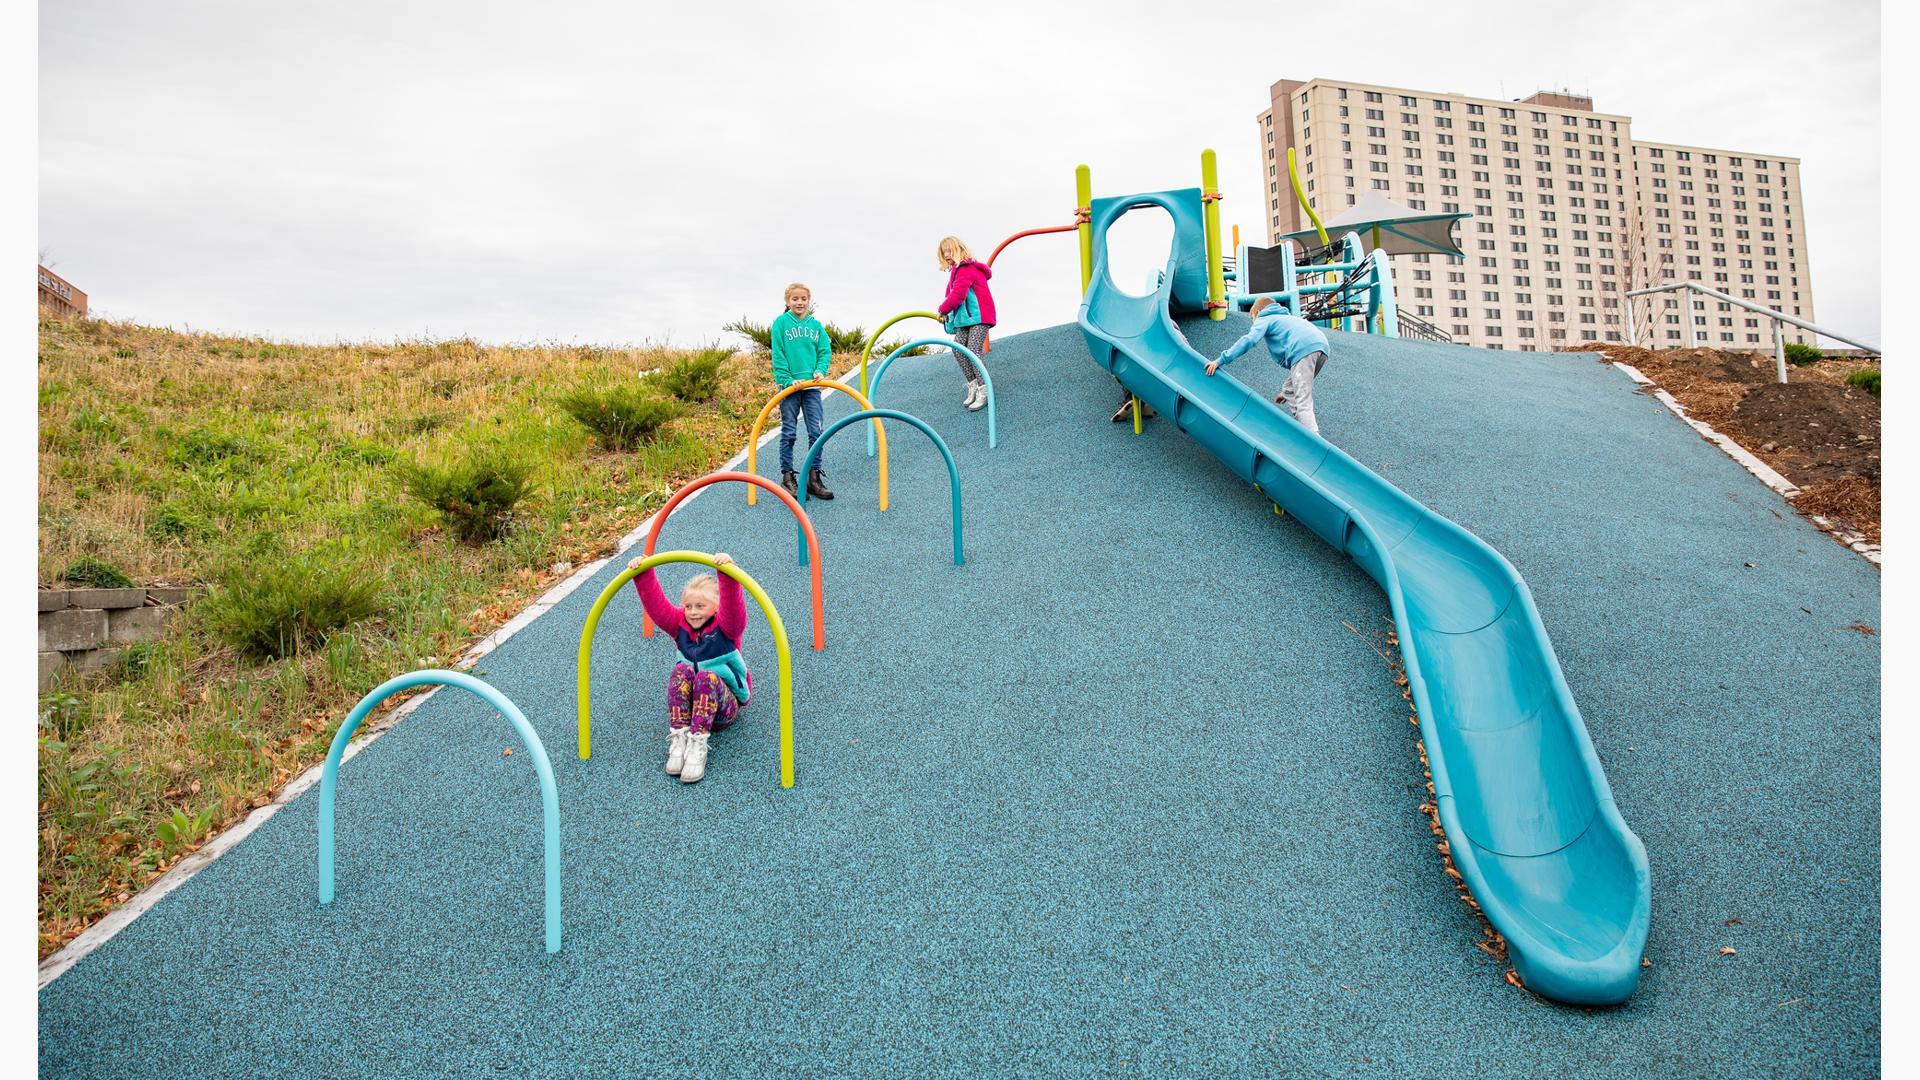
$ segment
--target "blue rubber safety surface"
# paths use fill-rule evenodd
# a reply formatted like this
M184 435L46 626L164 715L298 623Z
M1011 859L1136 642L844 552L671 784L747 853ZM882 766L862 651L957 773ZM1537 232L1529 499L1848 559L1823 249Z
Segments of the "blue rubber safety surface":
M1616 1010L1553 1006L1506 985L1434 849L1409 713L1379 654L1388 604L1373 582L1160 419L1141 438L1108 420L1119 394L1070 325L999 340L990 353L1002 428L993 452L946 355L898 361L878 404L925 418L952 444L965 486L966 566L951 565L945 467L918 431L892 426L892 510L875 512L873 465L852 427L824 453L838 500L813 508L826 556L828 652L810 651L807 585L785 508L725 484L688 503L665 528L661 546L729 551L779 603L794 649L797 787L777 786L775 650L756 611L745 647L757 693L739 725L716 736L708 779L688 788L662 773L668 639L643 640L632 594L610 606L595 648L595 758L574 756L573 658L586 610L625 557L479 664L538 727L559 779L565 854L566 947L542 952L539 797L510 726L476 698L445 689L341 770L337 901L315 902L315 793L310 791L39 995L43 1076L472 1075L1106 1075L1651 1076L1872 1075L1879 1071L1879 639L1878 571L1794 516L1781 500L1594 356L1504 353L1340 335L1315 390L1324 435L1502 552L1527 579L1624 816L1646 844L1655 881L1648 967L1637 996ZM1199 350L1216 353L1247 321L1184 323ZM1281 372L1254 356L1229 371L1271 395Z

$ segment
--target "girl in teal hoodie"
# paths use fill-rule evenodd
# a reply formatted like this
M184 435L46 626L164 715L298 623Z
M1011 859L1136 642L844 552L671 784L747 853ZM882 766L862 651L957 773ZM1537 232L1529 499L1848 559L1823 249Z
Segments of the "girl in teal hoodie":
M787 287L784 297L786 308L771 324L772 369L775 382L782 389L795 382L826 378L831 364L831 341L823 325L812 316L811 292L807 285L795 282ZM820 436L823 425L822 396L819 387L802 390L781 400L780 464L783 485L790 494L799 494L792 456L802 415L806 421L808 450ZM822 469L817 464L806 479L809 498L827 500L835 498L826 485Z

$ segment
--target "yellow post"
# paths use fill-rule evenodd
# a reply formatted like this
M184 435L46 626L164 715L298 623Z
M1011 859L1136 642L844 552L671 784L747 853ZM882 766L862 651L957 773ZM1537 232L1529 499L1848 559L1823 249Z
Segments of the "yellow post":
M1216 154L1208 148L1201 155L1203 211L1207 257L1209 318L1217 321L1225 319L1224 299L1225 295L1220 230L1219 198Z
M1091 196L1090 168L1083 163L1076 168L1076 213L1083 208L1088 209L1087 220L1082 220L1077 228L1083 296L1090 285L1092 269L1092 242L1090 216Z

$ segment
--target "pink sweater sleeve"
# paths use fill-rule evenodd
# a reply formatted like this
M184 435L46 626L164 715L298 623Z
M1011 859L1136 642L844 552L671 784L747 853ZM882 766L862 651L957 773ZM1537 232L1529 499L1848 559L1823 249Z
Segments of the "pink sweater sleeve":
M970 285L959 266L950 272L950 281L945 295L937 310L943 317L964 303L967 290Z
M747 625L747 611L745 606L743 589L738 582L724 573L717 574L719 603L716 615L718 630L737 645Z
M649 568L634 579L634 584L647 615L664 631L676 636L685 626L682 610L668 600L660 586L654 570Z

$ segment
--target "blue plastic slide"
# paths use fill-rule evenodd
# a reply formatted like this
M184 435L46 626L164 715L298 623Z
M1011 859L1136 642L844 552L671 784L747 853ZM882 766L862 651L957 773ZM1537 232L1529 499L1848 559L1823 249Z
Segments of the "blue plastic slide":
M1529 990L1578 1005L1619 1003L1636 992L1649 925L1650 879L1644 847L1623 821L1525 583L1505 559L1481 540L1419 503L1224 373L1211 377L1176 326L1172 314L1205 311L1208 275L1198 188L1096 200L1091 207L1095 265L1078 320L1093 356L1128 389L1371 575L1389 595L1451 857L1491 923L1506 938L1512 960ZM1163 208L1175 222L1174 248L1156 293L1139 298L1120 291L1109 276L1105 233L1127 211L1145 207Z

